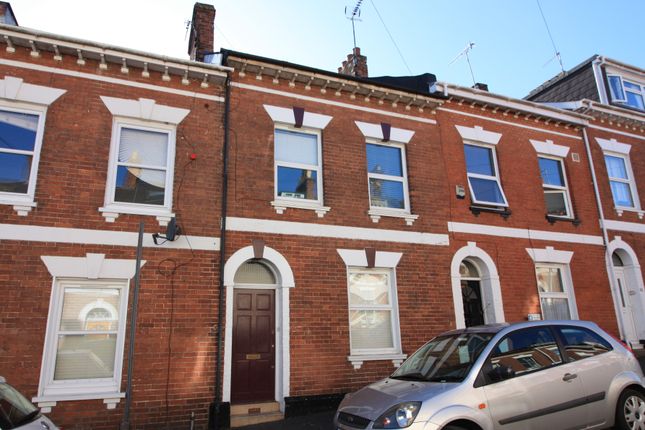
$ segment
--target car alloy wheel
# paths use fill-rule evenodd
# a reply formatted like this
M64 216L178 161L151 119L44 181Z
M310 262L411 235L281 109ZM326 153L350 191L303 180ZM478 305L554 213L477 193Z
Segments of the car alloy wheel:
M629 390L621 396L624 400L622 403L623 416L625 428L631 430L645 430L645 400L643 395L633 390Z

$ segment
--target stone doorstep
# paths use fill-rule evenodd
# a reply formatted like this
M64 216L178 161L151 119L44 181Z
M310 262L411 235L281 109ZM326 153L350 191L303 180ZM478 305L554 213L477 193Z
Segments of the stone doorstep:
M256 424L278 421L284 419L283 413L280 411L278 402L264 402L266 403L261 403L237 405L231 405L230 416L230 422L231 428L241 427Z

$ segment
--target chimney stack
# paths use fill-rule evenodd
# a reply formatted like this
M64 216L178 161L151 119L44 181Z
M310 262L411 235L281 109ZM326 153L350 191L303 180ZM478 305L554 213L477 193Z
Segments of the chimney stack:
M213 53L214 47L214 22L216 12L214 6L201 3L195 3L193 13L191 24L191 29L188 47L188 51L191 60L203 62L205 54Z
M361 55L359 47L354 47L352 54L347 55L347 60L342 62L342 67L338 67L338 73L357 77L368 78L368 73L367 60L366 56Z

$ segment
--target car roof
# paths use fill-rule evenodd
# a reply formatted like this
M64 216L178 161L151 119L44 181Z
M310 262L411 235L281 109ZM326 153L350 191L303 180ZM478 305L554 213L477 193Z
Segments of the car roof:
M510 329L508 331L519 328L524 328L549 325L572 325L581 326L589 328L597 328L596 324L592 322L577 320L540 320L538 321L528 321L509 323L498 323L475 326L458 329L442 333L442 335L451 335L471 333L479 333L496 334L505 329Z

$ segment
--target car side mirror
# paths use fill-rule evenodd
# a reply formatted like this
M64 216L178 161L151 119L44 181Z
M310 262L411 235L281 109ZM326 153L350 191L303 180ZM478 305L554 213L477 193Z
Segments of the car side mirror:
M490 381L495 382L499 382L504 380L509 379L515 376L515 371L511 368L507 366L499 364L494 368L487 372L487 375Z

